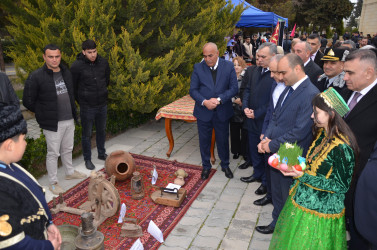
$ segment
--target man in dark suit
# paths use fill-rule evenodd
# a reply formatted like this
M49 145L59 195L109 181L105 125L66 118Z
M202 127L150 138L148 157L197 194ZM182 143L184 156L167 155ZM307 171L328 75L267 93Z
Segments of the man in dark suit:
M315 95L319 93L318 89L310 82L309 78L305 75L303 63L300 57L291 53L283 57L278 64L278 70L280 81L284 82L287 87L281 94L271 117L263 140L258 146L259 151L265 153L277 153L281 143L289 142L293 143L297 142L298 145L303 148L303 155L306 155L306 152L312 140L312 136L311 129L313 122L311 118L312 110L312 104L311 102ZM268 226L257 226L256 230L261 233L265 234L269 234L273 233L278 217L282 209L289 194L289 189L292 183L292 178L284 176L281 172L275 169L271 169L271 181L272 199L274 207L272 214L273 220Z
M318 34L315 33L308 36L307 42L310 44L311 48L310 56L311 60L315 62L321 68L323 68L323 61L321 61L322 56L323 58L323 53L319 50L321 46L321 40Z
M304 67L305 73L309 78L312 83L316 83L318 80L319 76L323 74L323 70L315 63L310 59L310 56L311 48L310 44L304 41L298 41L294 46L294 53L300 57L304 63Z
M233 110L231 98L238 93L238 86L236 74L232 63L219 58L219 52L215 43L206 43L203 48L203 61L194 65L194 70L191 77L190 96L195 100L194 115L197 119L200 149L202 160L202 164L203 168L201 178L205 180L209 175L211 167L210 158L210 150L212 130L215 129L216 142L222 170L227 178L233 178L233 174L229 168L229 121L233 114Z
M351 110L346 116L345 120L355 135L360 149L358 164L354 173L354 177L349 190L346 195L345 206L346 204L346 217L349 224L351 239L348 249L367 249L367 246L355 228L353 214L353 204L355 187L359 177L365 166L377 140L377 78L377 61L375 53L370 50L357 50L348 55L344 64L345 80L347 87L342 93L343 97L347 103Z
M270 74L268 66L272 57L277 53L277 46L273 43L268 42L261 44L257 52L258 58L258 67L255 69L251 68L246 71L243 81L248 82L247 87L244 92L243 105L243 109L247 118L247 123L249 146L249 156L253 164L254 171L252 175L248 177L242 177L241 181L248 183L259 181L263 182L255 192L258 195L266 194L267 190L267 181L265 173L264 160L263 154L259 153L256 146L260 143L260 136L262 131L263 123L270 100L270 96L273 79Z
M265 132L267 128L271 117L274 111L279 98L281 94L286 88L284 82L280 82L279 76L277 68L278 68L278 63L284 55L278 54L270 59L269 69L271 73L271 76L274 80L271 90L271 94L269 106L264 120L260 139L263 140ZM268 159L271 154L267 152L264 156L264 161L265 173L267 181L267 192L265 196L261 198L254 201L253 204L259 206L263 206L272 203L271 184L270 171L271 167L268 164Z
M355 196L355 210L354 208L355 222L356 226L361 235L368 241L370 245L369 249L377 249L377 239L376 235L377 229L377 215L376 211L377 205L377 186L375 185L377 178L377 143L376 143L373 151L362 173L361 174L357 184Z

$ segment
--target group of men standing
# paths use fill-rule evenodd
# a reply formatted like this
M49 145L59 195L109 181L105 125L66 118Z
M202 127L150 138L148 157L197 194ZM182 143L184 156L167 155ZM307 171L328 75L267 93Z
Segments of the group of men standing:
M104 146L106 134L107 102L107 90L110 80L110 69L107 61L97 54L96 43L92 40L87 40L82 43L82 52L78 54L76 60L69 69L61 63L61 51L59 47L53 44L46 45L43 50L44 65L30 74L25 83L23 98L23 105L31 111L35 113L36 119L44 134L47 146L46 167L50 184L49 188L52 193L57 195L65 191L59 185L57 174L59 155L66 174L65 180L86 178L85 174L75 170L72 164L72 152L74 144L74 138L75 124L78 120L75 100L80 106L80 117L82 128L82 147L86 168L92 170L96 168L91 160L91 139L93 123L96 128L96 140L99 159L105 160L107 156Z
M360 235L360 231L369 231L362 226L355 228L353 204L357 181L372 152L377 139L377 120L373 114L377 114L377 61L375 53L369 50L359 50L351 52L345 48L329 49L325 56L319 51L320 43L319 35L308 36L308 41L294 41L291 53L284 55L276 55L276 45L272 43L263 43L257 51L257 67L248 67L242 81L246 81L242 107L247 118L249 154L254 170L251 176L240 178L244 182L262 182L254 193L265 196L253 203L262 206L273 202L274 208L272 213L273 221L268 225L255 227L257 231L264 234L272 234L279 215L289 194L289 189L293 180L267 165L267 160L270 155L277 152L281 143L287 142L296 143L303 148L304 157L312 141L312 129L313 121L311 117L313 110L311 101L319 92L333 86L344 98L351 110L344 119L356 136L360 149L359 162L354 179L346 199L347 220L351 236L350 249L367 249L367 244ZM211 168L209 160L209 149L212 129L215 130L217 146L222 168L227 178L232 178L233 174L229 167L229 120L232 115L231 98L237 94L237 83L232 64L218 58L218 51L215 44L207 43L203 48L204 61L195 65L191 80L190 94L195 101L194 115L198 121L199 140L203 166L202 179L207 179ZM362 213L357 213L362 217Z

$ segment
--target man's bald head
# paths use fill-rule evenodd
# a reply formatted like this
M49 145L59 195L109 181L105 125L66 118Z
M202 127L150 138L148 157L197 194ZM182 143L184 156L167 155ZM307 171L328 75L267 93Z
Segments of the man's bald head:
M216 44L211 42L207 43L203 46L203 58L208 66L210 67L214 67L216 64L219 56L219 52Z

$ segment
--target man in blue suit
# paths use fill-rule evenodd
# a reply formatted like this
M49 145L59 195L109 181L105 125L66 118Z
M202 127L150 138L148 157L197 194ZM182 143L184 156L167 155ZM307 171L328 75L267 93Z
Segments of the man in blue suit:
M278 64L278 70L280 81L284 82L287 87L282 93L279 98L274 111L271 117L262 142L258 146L259 152L268 153L274 153L278 151L281 143L287 142L296 143L303 148L304 157L312 140L311 128L313 123L311 117L313 111L311 102L315 95L319 93L318 89L313 85L305 73L302 59L298 56L291 53L283 57ZM292 183L292 178L284 176L281 172L275 169L271 169L270 175L271 179L272 200L274 207L272 214L273 220L268 226L257 226L256 230L261 233L265 234L269 234L273 233L278 217L284 205L289 193L289 189Z
M215 130L216 142L222 170L227 178L233 178L233 174L229 167L229 121L233 114L233 110L231 98L238 93L238 86L236 74L232 63L219 58L219 52L215 43L208 43L203 46L203 61L194 65L194 70L191 77L190 96L195 100L194 115L197 119L197 123L199 136L199 142L203 168L201 178L204 180L208 178L211 169L210 156L210 149L212 133L213 128Z

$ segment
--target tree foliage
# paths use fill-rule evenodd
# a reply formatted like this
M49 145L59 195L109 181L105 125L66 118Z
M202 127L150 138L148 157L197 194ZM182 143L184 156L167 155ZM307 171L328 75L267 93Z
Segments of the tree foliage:
M292 0L248 0L247 2L256 7L264 11L269 12L273 12L280 16L287 18L288 18L289 22L289 28L292 29L294 25L294 21L296 16L294 5Z
M220 52L225 50L226 42L223 38L231 33L242 12L241 5L234 8L223 0L202 1L198 0L45 0L19 0L17 11L8 18L12 25L6 27L15 40L11 53L19 75L25 77L19 71L20 67L28 73L43 65L42 50L45 44L54 43L61 47L62 58L69 66L75 60L76 56L81 50L81 42L87 39L96 40L98 53L109 60L111 71L111 84L109 95L111 108L117 110L130 110L147 113L188 93L189 79L193 68L193 64L201 60L201 48L205 42L210 41L219 44ZM9 0L10 4L17 5Z
M364 0L358 0L353 11L349 20L347 24L347 27L351 28L354 27L358 27L358 23L357 23L356 19L360 17L362 9L363 1Z
M324 0L320 1L310 0L295 0L294 4L296 11L296 19L297 25L303 26L307 26L310 24L312 24L320 30L323 30L330 25L337 26L341 23L343 19L349 17L353 9L353 4L348 0Z

